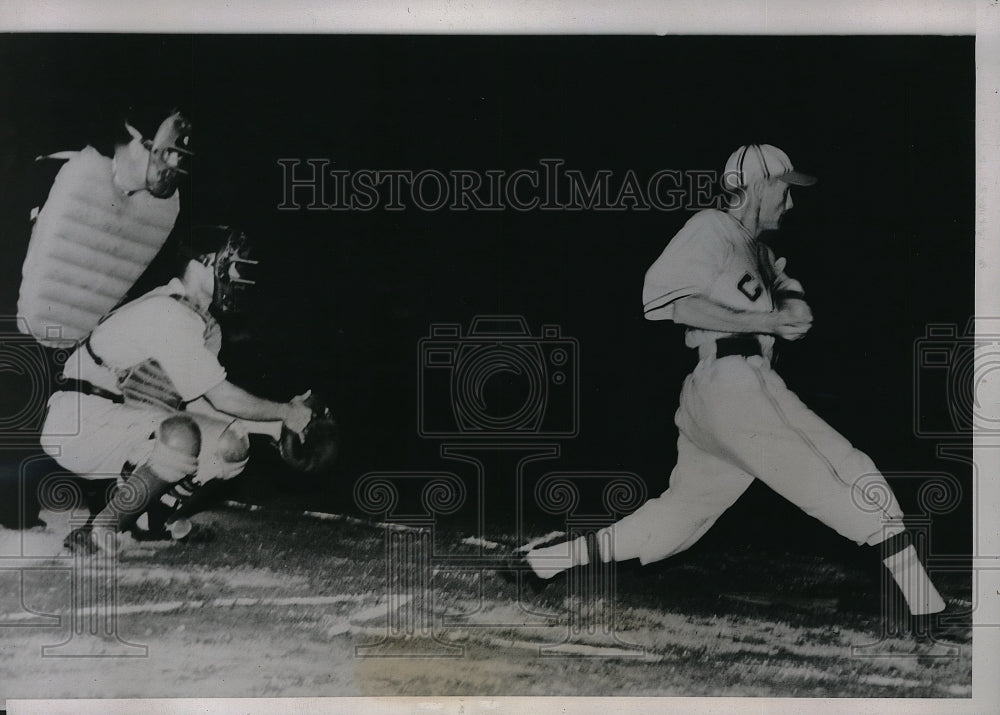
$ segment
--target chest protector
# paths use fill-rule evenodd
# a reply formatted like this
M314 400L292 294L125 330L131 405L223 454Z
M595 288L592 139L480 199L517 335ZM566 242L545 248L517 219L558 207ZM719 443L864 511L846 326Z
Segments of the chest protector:
M93 351L88 337L84 344L90 355L99 366L105 367L113 372L126 405L145 408L151 407L171 411L181 410L184 406L184 400L168 375L159 362L151 358L145 360L135 365L123 367L110 365ZM184 296L169 295L198 314L205 323L204 336L206 347L217 356L221 348L221 332L218 322L206 311L202 310ZM145 300L155 296L148 296L138 300ZM106 317L111 318L114 313Z
M89 145L70 159L57 174L47 199L35 222L23 267L18 307L19 325L47 347L68 347L87 336L103 316L118 304L160 250L174 226L180 207L178 191L166 199L154 198L147 190L126 194L114 185L112 162Z

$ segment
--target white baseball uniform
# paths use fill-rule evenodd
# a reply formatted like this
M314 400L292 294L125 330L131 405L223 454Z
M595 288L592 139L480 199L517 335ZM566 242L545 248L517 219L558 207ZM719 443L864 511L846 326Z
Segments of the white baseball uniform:
M615 560L639 558L642 564L662 559L692 546L757 478L817 519L858 544L876 544L903 530L901 511L890 488L870 459L806 407L770 367L774 336L758 335L761 356L716 356L716 340L732 334L689 328L685 342L699 351L700 362L685 381L675 419L679 431L678 458L666 491L611 527ZM727 212L709 208L692 217L647 271L643 292L645 316L652 320L673 319L676 301L695 294L735 310L768 312L774 308L778 291L802 292L801 285L783 273L784 261L775 262L773 253Z
M183 403L195 400L226 379L226 372L217 359L222 339L215 321L182 301L186 291L181 280L175 279L113 312L96 327L90 337L90 348L81 345L67 363L66 378L83 380L112 393L121 394L124 374L133 373L133 379L144 379L142 372L134 368L155 364ZM142 464L151 453L158 424L175 412L168 408L132 403L120 404L100 396L73 391L58 391L50 398L41 443L46 452L66 468L86 478L105 479L119 476L125 463ZM244 463L224 463L215 455L220 435L237 420L203 405L193 416L201 430L201 451L197 476L202 481L221 476L230 477L239 473Z

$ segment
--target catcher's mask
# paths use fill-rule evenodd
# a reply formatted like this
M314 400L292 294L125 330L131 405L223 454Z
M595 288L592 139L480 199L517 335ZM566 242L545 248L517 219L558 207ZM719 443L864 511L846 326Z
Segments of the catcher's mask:
M149 151L149 158L146 170L146 189L156 198L168 198L174 193L181 176L189 173L189 162L193 153L190 149L191 132L192 128L191 122L179 112L174 112L162 122L152 140L142 138L135 129L127 125L130 134L141 141L143 146Z
M242 301L241 297L248 288L257 283L252 274L259 262L250 258L250 249L246 235L242 231L226 226L218 226L213 229L224 233L224 240L220 248L215 252L203 254L197 258L204 265L213 269L214 278L213 309L222 314L238 313Z

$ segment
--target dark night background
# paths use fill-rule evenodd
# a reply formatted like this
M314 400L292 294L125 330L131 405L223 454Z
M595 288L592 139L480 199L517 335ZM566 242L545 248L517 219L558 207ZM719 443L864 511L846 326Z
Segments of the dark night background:
M27 210L40 202L49 179L33 157L98 141L129 115L149 134L170 107L181 105L194 120L195 172L182 187L182 211L175 235L198 223L237 223L258 241L266 266L253 314L233 330L223 356L234 382L281 400L310 387L328 397L344 429L344 454L334 478L313 483L284 473L261 447L236 492L240 498L356 512L351 486L369 470L453 471L468 478L471 467L439 457L440 442L417 435L417 344L435 321L467 324L477 314L523 314L536 334L542 324L557 324L580 344L580 434L561 441L563 455L532 470L631 471L644 478L651 496L663 490L675 457L674 411L683 377L692 364L678 328L641 318L642 275L691 212L567 212L277 211L282 191L279 158L327 158L338 169L534 169L541 158L560 157L568 168L649 174L658 169L721 169L729 153L743 142L770 142L784 149L799 168L821 177L817 187L794 192L795 207L773 245L805 287L817 320L807 339L784 350L778 369L799 396L890 473L945 472L957 476L966 492L960 509L935 520L934 548L967 553L971 531L971 471L965 463L935 457L938 440L914 436L914 346L931 322L964 325L974 310L974 44L969 37L790 38L63 36L0 37L0 229L3 233L0 314L13 314L28 235ZM808 551L842 548L842 539L756 483L709 538L749 543L769 541ZM492 465L486 487L487 521L512 526L516 502L511 466ZM25 397L16 372L0 374L8 416ZM905 510L916 510L916 480L890 477ZM557 528L559 519L525 513L540 526ZM943 411L943 387L935 382L932 410ZM27 452L8 449L8 467Z

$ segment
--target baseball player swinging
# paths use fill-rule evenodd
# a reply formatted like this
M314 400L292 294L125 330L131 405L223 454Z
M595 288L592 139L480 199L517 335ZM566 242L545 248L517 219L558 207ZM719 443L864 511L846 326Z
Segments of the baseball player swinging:
M929 579L904 528L899 505L873 461L807 408L787 387L770 365L775 340L800 340L811 327L812 315L800 283L784 273L784 265L759 238L762 231L778 229L785 213L792 208L791 187L813 185L817 179L794 170L786 153L768 144L751 144L736 149L726 164L723 182L731 198L725 210L703 209L686 223L646 273L643 291L644 314L648 320L669 320L687 326L686 345L698 351L699 363L685 381L675 419L679 431L677 460L667 490L612 526L573 541L535 547L510 564L539 584L561 572L600 559L605 562L638 559L644 564L664 559L691 547L757 478L833 530L861 545L876 546L914 616L941 612L946 605Z

